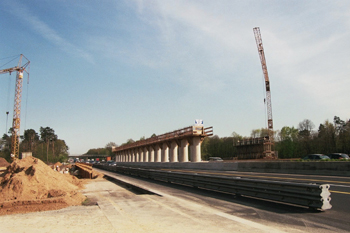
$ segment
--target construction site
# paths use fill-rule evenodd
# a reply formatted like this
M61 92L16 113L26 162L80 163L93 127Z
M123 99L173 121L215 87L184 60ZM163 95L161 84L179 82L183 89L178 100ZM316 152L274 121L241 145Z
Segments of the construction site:
M73 174L72 165L68 166L60 164L56 164L49 166L42 161L32 156L30 152L19 152L20 137L21 105L23 78L24 73L29 74L30 61L25 56L21 54L17 66L12 67L0 70L0 74L16 72L16 80L11 137L11 165L1 157L0 164L1 170L0 215L60 209L72 205L80 205L87 198L78 191L83 187L85 180L80 180ZM268 131L268 135L262 138L248 139L238 142L233 146L237 148L238 154L238 159L252 159L275 158L273 134L273 125L270 86L263 46L259 28L254 28L254 33L263 72L265 81L266 98L263 100L266 104ZM100 177L103 175L94 173L91 169L88 173L90 179ZM84 169L80 169L81 176ZM196 161L201 161L199 156Z

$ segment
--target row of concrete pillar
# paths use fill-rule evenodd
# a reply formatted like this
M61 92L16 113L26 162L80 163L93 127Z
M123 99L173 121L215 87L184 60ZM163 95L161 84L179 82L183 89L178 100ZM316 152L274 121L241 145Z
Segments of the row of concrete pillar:
M179 141L174 140L166 142L140 147L133 148L115 152L116 158L114 159L118 162L190 162L201 162L201 137L191 137L191 145L187 139L183 139ZM189 157L188 150L188 146L190 146L190 160Z

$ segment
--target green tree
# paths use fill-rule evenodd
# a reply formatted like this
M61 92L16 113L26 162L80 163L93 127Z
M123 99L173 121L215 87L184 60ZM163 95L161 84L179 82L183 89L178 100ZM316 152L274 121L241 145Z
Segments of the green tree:
M31 152L35 151L35 148L39 142L39 136L37 132L33 129L29 129L24 131L24 134L21 138L23 139L21 143L22 150L24 151Z
M11 155L10 157L11 151L11 137L8 135L6 134L5 133L1 139L0 144L0 156L9 162L11 161Z
M122 144L122 145L134 143L135 141L134 140L130 138L131 139L128 139L126 143Z
M278 136L279 140L276 141L275 148L278 152L279 158L291 158L296 157L297 150L298 144L298 133L299 131L293 127L291 128L287 126L284 126L280 131Z
M49 159L49 145L52 144L52 148L53 152L52 154L54 157L54 144L57 139L57 136L52 128L48 127L42 128L44 127L40 127L40 137L42 141L46 144L47 149L46 154L47 158L46 158L48 163Z
M346 121L340 119L339 117L335 116L334 118L334 122L336 138L336 150L339 152L350 154L350 120Z
M227 137L221 138L217 135L213 135L215 136L205 138L201 146L202 158L204 160L208 160L210 156L211 157L221 157L224 159L231 159L234 157L233 142L233 138L231 137Z
M108 142L110 143L106 144L105 148L108 152L107 156L108 155L112 155L112 149L113 147L117 147L117 144L113 142Z
M307 155L305 154L315 153L313 145L313 140L312 142L313 136L312 129L315 127L312 121L308 119L304 119L303 121L299 123L298 128L299 134L299 150L300 156Z
M331 153L336 151L336 138L335 129L334 125L327 120L323 123L325 124L320 124L318 131L318 147L322 153L327 154Z
M96 148L92 149L89 149L88 152L85 153L85 155L109 155L109 150L106 148Z
M251 131L251 137L254 138L264 137L269 135L268 133L268 129L266 128L263 128L259 129L255 129Z
M232 137L232 141L233 145L237 144L238 142L243 140L244 139L243 136L242 136L235 132L234 131L231 135ZM236 147L234 145L233 150L233 157L238 157L238 152Z
M64 162L68 160L68 152L69 148L66 144L64 140L58 139L55 142L55 148L53 158L53 162Z

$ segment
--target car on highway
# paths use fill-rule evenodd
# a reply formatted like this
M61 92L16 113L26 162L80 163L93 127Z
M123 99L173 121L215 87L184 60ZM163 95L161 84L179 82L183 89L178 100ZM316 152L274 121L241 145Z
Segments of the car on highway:
M118 164L114 161L110 160L111 161L107 161L108 166L115 166Z
M220 157L209 157L209 162L223 162L223 159Z
M326 155L331 159L338 159L345 160L349 160L349 156L347 154L341 153L333 153Z
M306 156L302 159L305 160L325 160L330 159L329 157L323 154L310 154Z

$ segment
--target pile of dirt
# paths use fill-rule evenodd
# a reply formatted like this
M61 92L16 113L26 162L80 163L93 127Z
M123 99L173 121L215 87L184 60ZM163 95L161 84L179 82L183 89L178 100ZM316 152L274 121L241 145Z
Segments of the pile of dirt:
M6 167L10 165L10 163L8 163L5 159L0 157L0 167Z
M56 166L62 167L61 166L63 165L61 164L63 163L57 162L53 165Z
M8 166L6 172L2 175L2 179L0 183L0 215L5 214L20 213L36 211L41 211L59 209L73 205L79 205L87 198L78 191L82 186L82 182L74 176L67 174L62 174L53 170L42 161L34 157L27 157L23 159L15 161Z

